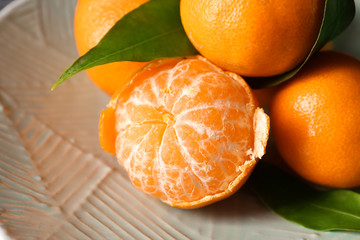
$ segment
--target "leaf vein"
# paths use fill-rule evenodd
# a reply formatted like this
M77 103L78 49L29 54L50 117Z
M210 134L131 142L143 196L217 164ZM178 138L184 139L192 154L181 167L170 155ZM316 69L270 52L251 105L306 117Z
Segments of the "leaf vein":
M310 205L320 209L327 210L331 212L331 211L337 213L347 216L350 216L356 219L359 219L360 221L360 216L355 215L348 212L343 211L334 209L327 207L322 206L312 202L308 202L309 204Z
M84 68L87 68L89 65L96 64L104 59L111 57L120 53L123 52L136 48L136 47L145 43L150 42L154 40L158 39L167 35L170 35L174 33L175 32L181 31L181 26L170 31L165 32L161 34L156 35L150 38L148 38L144 40L130 46L114 52L105 56L98 58L97 61L95 61L86 65L83 65Z

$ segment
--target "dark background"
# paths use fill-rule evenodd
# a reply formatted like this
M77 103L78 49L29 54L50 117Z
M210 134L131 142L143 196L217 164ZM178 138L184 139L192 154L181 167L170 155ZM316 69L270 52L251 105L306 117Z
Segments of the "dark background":
M12 1L13 0L0 0L0 9L1 9L6 5Z

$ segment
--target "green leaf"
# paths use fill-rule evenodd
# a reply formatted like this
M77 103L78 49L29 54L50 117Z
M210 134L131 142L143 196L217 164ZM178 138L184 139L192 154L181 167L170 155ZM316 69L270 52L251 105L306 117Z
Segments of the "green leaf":
M153 60L159 58L188 56L197 54L197 52L189 40L182 26L179 11L179 0L151 0L126 15L115 24L97 45L75 61L60 77L53 86L52 90L65 81L76 74L82 71L95 66L118 61L129 61L144 62Z
M311 229L323 231L334 230L345 230L360 231L360 194L354 192L349 190L327 190L322 191L314 189L297 178L292 176L276 167L268 163L260 162L248 181L248 185L263 203L279 215L290 221L297 223Z
M332 40L342 32L352 21L355 15L355 5L354 0L326 0L323 19L321 27L319 33L318 37L313 47L308 56L303 63L294 69L290 71L280 75L269 77L246 77L244 78L251 87L255 89L270 87L278 85L283 82L293 77L304 65L310 58L314 54L320 50L326 43Z

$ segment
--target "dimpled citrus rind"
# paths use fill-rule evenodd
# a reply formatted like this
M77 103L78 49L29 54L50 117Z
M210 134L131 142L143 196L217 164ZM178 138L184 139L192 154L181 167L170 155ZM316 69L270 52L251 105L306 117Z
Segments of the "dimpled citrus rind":
M249 77L267 77L282 74L294 68L304 61L315 43L321 25L324 8L325 0L301 0L285 1L281 0L269 1L219 1L197 0L180 0L180 7L181 20L187 35L194 46L202 55L221 68Z
M334 51L323 51L314 56L295 77L281 86L275 94L270 109L272 131L276 145L285 162L296 172L305 179L319 185L338 188L349 188L360 186L360 127L360 113L357 109L360 105L360 61L346 54Z

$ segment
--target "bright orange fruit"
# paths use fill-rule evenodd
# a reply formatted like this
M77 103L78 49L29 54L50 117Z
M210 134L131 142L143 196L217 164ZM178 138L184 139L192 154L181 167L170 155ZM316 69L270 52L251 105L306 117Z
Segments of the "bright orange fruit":
M316 40L321 24L325 1L321 0L284 0L262 1L257 0L247 1L193 0L181 0L180 7L181 19L185 30L192 43L201 54L220 67L227 70L238 73L242 76L262 77L280 74L292 69L302 62L307 56Z
M84 54L89 50L97 45L97 44L113 25L126 14L149 0L78 0L77 3L74 19L74 31L77 48L80 55ZM118 62L97 66L87 70L86 71L91 80L101 89L109 94L113 94L116 89L127 84L134 74L148 63L130 62L123 61L125 62Z
M116 142L110 130L99 134L109 141L101 143L105 150L113 148L107 144L115 145L116 153L118 161L127 172L134 185L142 191L157 197L169 205L181 208L193 208L203 206L227 197L239 189L249 176L259 158L263 156L268 138L269 124L268 116L259 108L250 89L243 79L236 74L224 72L203 58L161 60L148 66L145 70L134 77L131 84L124 90L114 95L109 104L109 114L113 116L104 119L110 119L109 124L113 126L113 130L116 134ZM112 117L115 117L115 126L112 125ZM104 121L99 125L108 123Z
M115 127L115 109L110 107L106 109L102 110L99 121L99 138L100 144L104 151L116 155L115 144L114 144L116 140L116 131L114 131Z
M314 183L331 187L348 188L360 186L360 113L359 109L360 103L360 61L342 53L331 51L323 51L314 56L294 78L281 86L273 98L270 111L272 131L278 150L288 165L304 178Z

